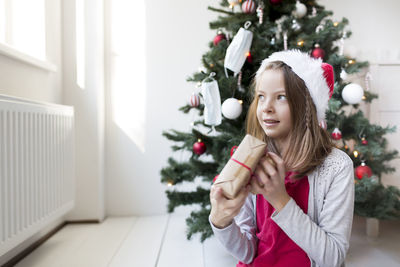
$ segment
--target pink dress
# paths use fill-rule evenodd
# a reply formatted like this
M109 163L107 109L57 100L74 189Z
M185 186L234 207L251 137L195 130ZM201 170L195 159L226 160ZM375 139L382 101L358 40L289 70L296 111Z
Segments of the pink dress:
M307 255L297 244L293 242L279 226L270 218L275 209L266 201L262 195L257 195L256 205L257 219L257 230L256 234L258 239L258 248L256 256L251 264L238 263L237 267L251 266L254 267L285 267L289 266L304 267L309 267L311 264ZM300 208L307 214L308 206L309 185L307 176L295 181L289 179L291 172L286 172L285 185L287 192L295 201Z

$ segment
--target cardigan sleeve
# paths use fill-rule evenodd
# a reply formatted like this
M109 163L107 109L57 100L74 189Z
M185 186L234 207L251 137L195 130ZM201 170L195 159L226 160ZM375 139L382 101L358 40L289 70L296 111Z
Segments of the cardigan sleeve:
M331 183L323 201L323 205L319 215L318 225L306 214L302 210L292 198L279 213L273 213L271 217L289 237L307 253L309 257L315 261L318 266L341 266L344 262L349 245L353 217L354 203L354 173L352 160L348 158L336 172L332 172Z
M250 193L247 198L238 215L234 219L230 225L222 229L217 228L214 226L209 217L209 222L216 237L219 241L233 257L242 262L248 264L252 262L257 250L256 224L254 214L254 206L252 198L253 197Z

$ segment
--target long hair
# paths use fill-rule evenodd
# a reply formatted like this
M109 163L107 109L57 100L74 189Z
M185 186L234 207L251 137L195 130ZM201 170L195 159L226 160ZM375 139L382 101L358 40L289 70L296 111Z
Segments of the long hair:
M274 140L266 135L257 118L257 113L258 99L255 93L260 85L260 79L261 75L255 76L252 83L252 101L249 108L246 120L246 132L266 142L269 150L274 152L282 157L287 170L296 172L295 178L301 178L313 171L318 166L322 163L328 154L332 151L333 145L332 141L328 132L319 126L317 115L316 108L305 84L304 81L295 74L288 65L280 61L275 61L267 65L264 71L271 70L277 70L282 72L284 79L284 85L291 114L292 124L292 129L289 135L289 139L288 149L281 155L277 149Z

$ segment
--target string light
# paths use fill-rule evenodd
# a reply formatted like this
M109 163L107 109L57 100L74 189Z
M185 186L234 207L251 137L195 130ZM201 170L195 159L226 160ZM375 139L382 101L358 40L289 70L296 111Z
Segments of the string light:
M241 104L243 104L243 100L239 100L237 101Z
M357 158L359 154L359 153L356 149L353 153L354 157Z
M170 180L167 184L168 187L172 187L173 185L173 184Z
M302 40L298 42L297 43L298 46L303 46L304 45L304 41Z
M213 62L212 64L211 62L210 67L213 68L214 66Z
M201 140L202 139L198 138L198 142L201 142Z
M366 96L364 94L362 97L362 100L366 100Z
M355 62L355 60L351 59L347 62L350 64L354 64Z
M334 22L333 26L334 25L336 28L339 24L339 22Z
M346 144L344 147L347 151L348 147Z

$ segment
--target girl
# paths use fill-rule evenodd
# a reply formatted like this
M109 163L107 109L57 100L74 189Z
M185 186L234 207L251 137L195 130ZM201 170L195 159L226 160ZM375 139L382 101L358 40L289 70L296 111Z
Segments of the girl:
M269 151L266 156L272 157L276 167L263 157L253 174L250 182L235 199L231 200L224 197L221 189L213 185L210 193L211 209L209 220L216 237L239 262L236 266L280 266L285 267L296 266L344 266L344 262L349 245L354 207L354 173L352 160L342 151L334 147L326 130L319 126L323 121L330 97L333 91L333 70L331 66L298 50L291 50L275 53L263 61L255 77L255 95L247 116L247 133L265 141Z

